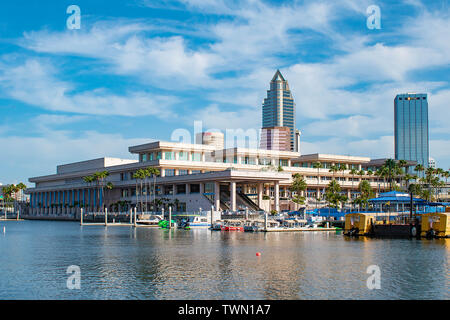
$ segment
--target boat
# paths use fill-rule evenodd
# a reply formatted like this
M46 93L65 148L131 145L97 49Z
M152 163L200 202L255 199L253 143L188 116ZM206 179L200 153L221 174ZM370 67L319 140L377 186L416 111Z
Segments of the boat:
M219 220L215 221L215 222L211 228L212 230L217 231L221 231L224 223L222 220Z
M244 227L242 221L238 220L234 221L227 221L222 228L223 231L244 231Z
M210 216L192 216L187 219L186 224L184 228L186 229L199 228L207 228L211 227L211 220Z
M137 220L136 223L136 224L141 225L143 225L151 227L158 227L160 222L161 221L163 220L161 216L157 215L153 215L146 219Z
M250 221L246 221L244 225L244 231L247 232L255 232L260 231L264 229L264 221L262 220L256 220Z

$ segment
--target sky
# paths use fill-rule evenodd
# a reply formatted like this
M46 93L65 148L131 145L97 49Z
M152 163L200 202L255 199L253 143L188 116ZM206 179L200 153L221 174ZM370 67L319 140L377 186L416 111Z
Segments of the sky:
M440 168L450 168L450 85L450 10L447 1L404 0L400 1L351 0L285 1L141 0L119 1L89 0L17 0L0 3L0 183L30 183L27 178L55 173L57 165L106 156L135 159L128 151L129 146L156 140L170 141L176 129L194 130L194 121L202 121L202 129L260 129L262 102L274 74L278 68L288 81L295 100L297 126L302 132L301 152L365 156L376 158L394 157L393 101L396 94L409 92L428 93L430 153ZM367 21L373 12L366 9L373 4L380 8L380 28L368 28ZM66 12L70 4L80 7L80 28L68 28L67 19L73 26L72 11Z

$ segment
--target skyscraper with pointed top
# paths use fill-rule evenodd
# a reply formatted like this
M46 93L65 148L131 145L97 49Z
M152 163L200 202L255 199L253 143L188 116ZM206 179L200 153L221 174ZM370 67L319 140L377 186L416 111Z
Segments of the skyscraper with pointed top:
M290 150L297 151L296 141L295 105L294 100L287 81L285 79L279 70L277 70L270 83L270 88L267 92L267 97L264 99L262 109L262 125L263 131L268 128L283 127L289 128L290 144Z

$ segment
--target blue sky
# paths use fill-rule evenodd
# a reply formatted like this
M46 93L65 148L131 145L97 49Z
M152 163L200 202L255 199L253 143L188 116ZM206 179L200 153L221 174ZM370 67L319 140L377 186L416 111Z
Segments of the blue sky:
M429 93L430 154L441 168L450 168L450 132L449 128L450 10L447 1L406 0L402 1L259 1L166 0L104 1L21 0L0 3L0 183L27 182L28 177L54 173L57 164L105 156L133 158L127 151L128 146L155 139L170 140L173 130L180 128L193 130L193 120L203 120L203 129L258 129L261 125L261 103L273 75L278 68L289 82L295 99L297 127L302 130L302 153L328 153L376 157L393 157L393 100L396 94L408 92ZM66 8L74 3L81 8L81 29L68 31ZM366 28L366 8L374 4L381 9L381 30Z

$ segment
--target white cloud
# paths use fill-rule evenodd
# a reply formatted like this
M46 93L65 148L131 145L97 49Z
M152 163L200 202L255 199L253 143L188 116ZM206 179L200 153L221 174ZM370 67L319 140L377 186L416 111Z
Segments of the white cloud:
M93 131L80 132L76 137L71 137L71 132L48 130L41 135L24 137L20 136L0 136L0 144L2 147L2 168L21 168L20 171L10 170L3 170L2 175L3 183L9 183L28 182L28 178L41 175L45 175L56 173L56 166L65 163L80 161L108 156L129 159L136 158L128 152L128 146L149 142L143 139L128 139L119 134L104 134Z
M22 64L11 66L4 63L0 64L0 87L3 91L3 95L47 110L86 114L133 116L140 115L154 115L161 118L173 117L169 107L179 99L169 96L155 95L140 91L131 91L122 96L112 93L105 89L101 88L94 90L74 93L76 88L74 84L56 79L56 72L55 67L36 59L29 59Z

